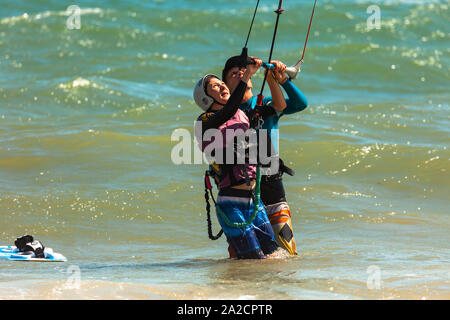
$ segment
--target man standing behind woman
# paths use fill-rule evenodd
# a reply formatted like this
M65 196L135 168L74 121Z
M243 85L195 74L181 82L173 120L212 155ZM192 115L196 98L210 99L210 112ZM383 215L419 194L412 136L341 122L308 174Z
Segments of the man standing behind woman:
M278 245L285 249L292 255L297 254L296 244L293 233L290 209L286 199L282 178L283 172L292 176L294 173L290 168L286 167L281 159L280 159L278 172L262 176L261 185L261 198L264 205L275 235ZM308 103L305 96L291 81L285 73L286 65L279 61L271 61L275 68L268 71L267 80L272 96L263 99L263 105L271 105L276 111L276 115L266 119L263 124L262 129L266 129L272 143L275 153L278 154L278 122L281 116L298 112L303 110L307 107ZM241 56L235 56L228 59L222 72L222 79L228 87L232 93L238 85L246 71ZM257 100L252 91L252 83L250 78L239 108L244 111L255 108ZM285 100L280 85L288 95L288 99ZM233 257L234 253L231 247L229 247L230 256Z
M246 156L244 164L234 161L235 143L241 137L245 138L245 134L251 129L251 110L243 111L238 108L250 83L250 77L258 70L262 63L261 59L253 58L254 64L248 66L231 94L227 86L216 76L209 74L201 78L197 83L194 89L194 99L197 104L204 112L199 116L195 126L195 135L202 152L206 153L211 164L215 171L216 180L219 190L216 205L217 218L232 250L237 258L246 259L263 259L276 251L279 247L263 205L259 197L255 196L257 185L256 181L258 169L253 160ZM274 108L270 106L264 106L258 110L263 119L267 119L275 113ZM251 145L248 145L242 151L248 152ZM228 162L227 154L232 155L232 161ZM234 132L237 136L227 134L230 130Z

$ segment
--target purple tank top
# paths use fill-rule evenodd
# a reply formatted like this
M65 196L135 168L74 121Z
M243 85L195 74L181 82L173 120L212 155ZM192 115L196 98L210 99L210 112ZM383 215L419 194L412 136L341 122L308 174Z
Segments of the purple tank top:
M234 116L232 117L218 128L221 134L221 138L220 141L215 141L215 138L211 138L211 141L204 140L202 136L202 141L199 141L203 153L208 146L212 147L225 149L226 147L233 148L234 136L235 135L227 134L227 130L241 130L245 133L250 127L250 123L248 117L242 110L238 109ZM245 165L233 164L232 169L227 172L219 183L219 189L241 184L246 182L245 179L244 165L250 179L256 179L256 165L246 163ZM199 119L207 118L208 114L204 113ZM229 177L231 173L234 177ZM231 183L235 180L235 184Z

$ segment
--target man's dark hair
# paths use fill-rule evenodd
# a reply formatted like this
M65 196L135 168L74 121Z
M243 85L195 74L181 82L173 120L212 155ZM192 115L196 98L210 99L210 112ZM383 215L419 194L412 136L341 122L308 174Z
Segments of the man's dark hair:
M251 58L242 56L243 55L238 55L240 56L234 56L229 58L226 62L224 68L222 72L222 81L226 82L225 78L227 74L232 68L237 67L240 69L242 68L246 68L246 66L254 61Z

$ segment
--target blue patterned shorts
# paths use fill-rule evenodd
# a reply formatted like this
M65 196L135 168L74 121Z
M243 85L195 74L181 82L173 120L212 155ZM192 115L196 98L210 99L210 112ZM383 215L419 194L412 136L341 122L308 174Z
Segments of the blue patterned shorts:
M228 226L226 222L222 219L221 215L217 214L219 222L227 238L228 242L233 249L238 258L253 259L263 259L267 255L275 251L278 247L271 225L266 213L263 203L260 201L259 209L253 222L247 226L238 228ZM243 223L249 220L253 213L254 207L250 192L245 190L228 189L224 189L219 192L217 200L217 204L231 222Z

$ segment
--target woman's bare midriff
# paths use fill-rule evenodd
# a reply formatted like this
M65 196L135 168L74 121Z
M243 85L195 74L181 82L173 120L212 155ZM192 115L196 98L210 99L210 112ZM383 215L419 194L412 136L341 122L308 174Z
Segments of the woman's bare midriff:
M256 180L251 180L250 182L250 186L247 185L247 183L244 183L240 185L235 186L231 187L235 189L246 190L251 190L255 188L256 184Z

